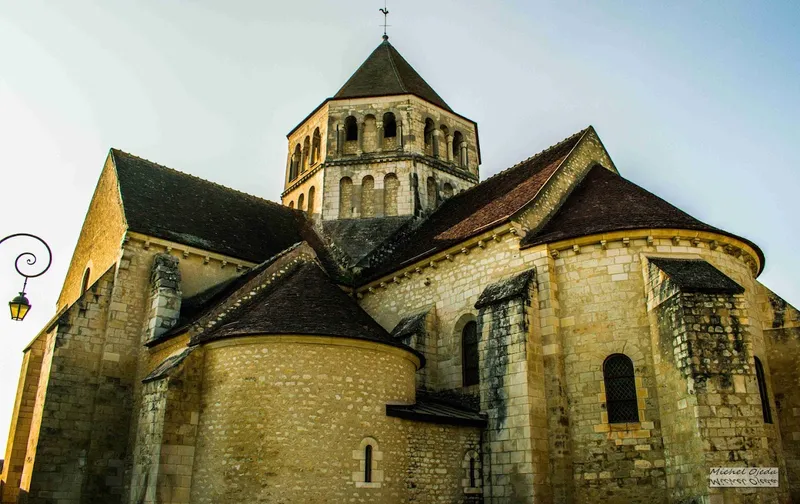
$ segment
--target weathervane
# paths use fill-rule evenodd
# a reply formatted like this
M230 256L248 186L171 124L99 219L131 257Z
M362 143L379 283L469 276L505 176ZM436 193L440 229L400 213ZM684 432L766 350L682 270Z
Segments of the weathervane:
M385 5L384 8L380 8L379 10L384 16L384 24L379 26L383 26L384 29L383 38L384 41L387 41L389 37L388 37L386 28L390 26L392 26L387 24L387 19L389 12L385 1Z

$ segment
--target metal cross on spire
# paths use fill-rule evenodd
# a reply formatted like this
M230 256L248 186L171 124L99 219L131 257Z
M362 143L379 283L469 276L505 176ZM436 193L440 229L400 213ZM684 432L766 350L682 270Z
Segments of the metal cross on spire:
M385 2L385 7L378 10L382 13L383 13L384 17L384 24L382 25L384 29L383 38L384 41L387 41L389 37L388 38L387 31L387 27L392 26L387 24L387 22L389 11L387 7Z

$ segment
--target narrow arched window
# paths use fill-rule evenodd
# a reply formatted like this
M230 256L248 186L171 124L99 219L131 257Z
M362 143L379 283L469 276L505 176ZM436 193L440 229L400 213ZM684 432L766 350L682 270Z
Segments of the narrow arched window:
M361 186L361 217L375 217L374 196L374 177L368 175L363 178Z
M630 358L623 354L615 354L608 357L604 363L603 371L608 419L608 423L626 423L639 421L638 406L634 371L634 367Z
M309 166L310 150L310 139L307 135L304 140L302 155L301 171L305 171Z
M302 154L301 153L301 148L299 144L297 144L292 155L290 163L290 180L294 180L298 176L299 172L299 167Z
M383 115L383 134L384 138L392 138L396 137L397 133L397 128L395 116L392 112L388 112Z
M294 209L295 205L294 201L290 201L288 206L290 207L288 208Z
M87 267L84 274L82 279L81 290L81 295L82 295L88 290L89 286L90 276L91 272L90 268Z
M345 120L345 141L353 141L358 140L358 126L356 118L353 116L348 116Z
M763 367L759 358L755 357L755 365L756 375L762 410L763 418L764 422L769 424L773 423L766 381Z
M462 144L464 144L464 141L462 133L458 131L455 131L453 136L452 151L452 159L457 165L461 167L465 166L465 162L464 157L462 151Z
M309 216L313 216L312 215L314 211L315 199L315 187L313 186L309 189L308 196L307 212Z
M449 183L445 183L443 186L442 191L442 195L443 199L447 199L453 196L454 192L453 186Z
M348 218L352 217L352 180L348 177L344 177L340 180L339 195L339 218Z
M394 173L389 173L384 178L384 216L398 216L398 203L399 181L397 177Z
M435 128L434 122L429 117L425 121L424 138L424 142L425 150L427 154L432 154L433 132Z
M365 447L365 459L364 478L364 482L368 483L372 482L372 462L373 448L370 444Z
M436 182L433 177L428 177L427 180L426 193L427 191L427 208L430 212L436 207L437 195L437 191Z
M476 488L477 474L476 461L474 457L471 457L469 463L469 484L470 488Z
M311 161L312 165L317 163L320 159L321 153L321 137L319 128L316 128L313 134L312 147Z
M303 209L304 211L305 200L305 196L302 194L301 193L298 199L297 208L297 209L302 211Z
M462 378L464 387L478 384L480 380L479 355L478 346L477 323L473 321L469 321L464 327L462 331Z

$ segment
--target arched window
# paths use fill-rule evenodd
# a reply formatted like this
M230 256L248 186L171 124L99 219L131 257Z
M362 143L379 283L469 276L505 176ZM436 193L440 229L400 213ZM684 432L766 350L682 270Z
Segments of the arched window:
M424 138L424 142L425 152L428 154L432 154L433 134L435 127L433 120L428 117L425 121Z
M766 381L763 367L759 357L754 357L755 365L756 375L762 410L763 418L764 422L771 424L773 423Z
M478 345L477 323L474 321L470 321L464 327L462 331L462 379L464 387L478 384L480 380L479 356Z
M398 203L399 181L397 177L394 173L389 173L384 178L384 216L398 216Z
M297 205L298 210L304 210L305 200L305 198L303 194L300 194Z
M374 196L374 177L368 175L363 178L361 186L361 217L375 217Z
M364 478L364 482L368 483L372 483L372 469L373 449L372 445L367 445L365 448Z
M458 166L465 167L465 161L463 153L462 145L464 141L462 133L458 131L455 131L453 136L452 151L452 159Z
M626 423L639 421L638 406L634 371L634 367L630 358L623 354L615 354L608 357L603 364L603 371L608 419L608 423Z
M392 112L388 112L383 115L383 138L393 138L397 136L397 128L395 116Z
M448 199L453 196L454 192L453 186L449 183L445 183L443 186L442 191L442 195L443 199Z
M82 279L81 290L81 297L88 290L89 286L90 276L91 272L90 268L87 267L85 271Z
M345 120L345 141L354 141L358 140L358 126L356 118L353 116L348 116Z
M348 177L344 177L340 180L339 195L339 218L352 218L352 180Z
M321 153L321 137L319 128L316 128L313 134L312 144L312 148L311 161L312 165L317 163L320 159Z
M310 148L310 139L307 135L304 140L302 155L301 171L305 171L309 166Z
M481 471L481 460L476 450L469 450L464 456L462 464L462 468L464 469L464 477L462 480L462 485L465 494L477 494L481 493L482 480Z
M470 457L469 464L469 486L472 488L476 487L477 476L476 465L476 461L474 457Z
M436 182L433 177L428 177L426 190L427 194L427 207L428 211L432 211L436 207L437 197L437 191Z
M315 197L315 187L313 186L309 189L308 196L308 202L307 215L312 216L314 211Z
M299 144L297 144L292 155L290 163L290 180L294 180L298 176L299 172L299 168L301 157L301 149Z
M290 201L288 206L290 206L288 207L294 209L295 205L294 201Z

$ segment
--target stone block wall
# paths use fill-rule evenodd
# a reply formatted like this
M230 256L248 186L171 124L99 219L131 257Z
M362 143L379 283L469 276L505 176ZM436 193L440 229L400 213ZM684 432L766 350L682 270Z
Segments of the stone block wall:
M408 502L407 474L409 463L407 440L408 422L385 416L385 404L413 404L416 366L410 353L383 345L336 338L264 336L219 341L206 346L203 382L203 394L191 494L191 502L216 504L280 500L311 503L335 501L397 503ZM366 437L376 440L372 485L359 485L362 442Z
M15 504L20 490L23 469L25 462L31 429L34 422L34 413L37 391L46 343L48 337L47 333L42 333L25 349L23 359L11 423L0 481L0 503L5 504Z

